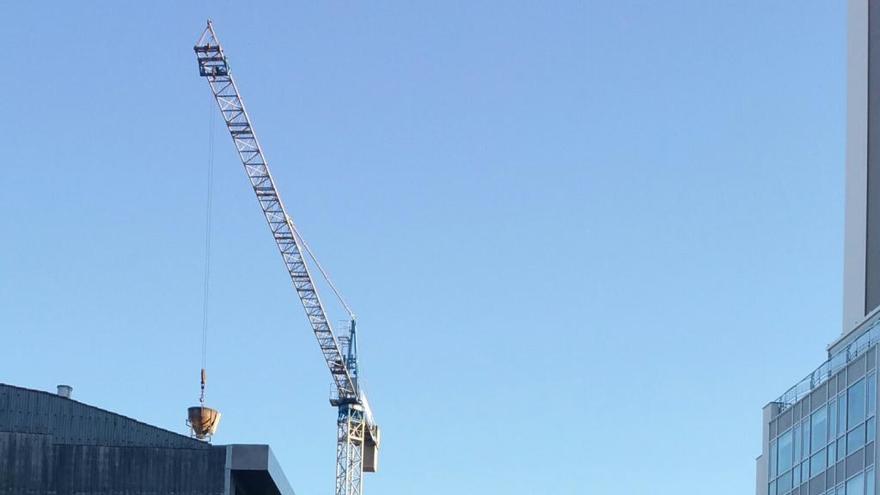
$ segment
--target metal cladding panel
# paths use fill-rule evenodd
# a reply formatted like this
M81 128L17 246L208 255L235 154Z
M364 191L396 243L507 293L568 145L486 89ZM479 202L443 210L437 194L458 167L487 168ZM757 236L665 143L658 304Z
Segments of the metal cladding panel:
M0 495L26 494L37 495L224 495L227 489L227 475L238 495L294 495L293 491L267 445L215 446L51 393L0 384Z
M295 495L295 494L268 445L236 444L230 446L231 452L231 460L230 467L232 471L233 479L236 483L236 494L246 495L259 494Z
M92 445L53 445L50 436L44 435L0 432L0 495L26 494L43 495L132 495L139 494L224 495L226 448L196 449L139 447L115 447Z
M113 447L89 445L56 445L54 449L55 485L58 495L75 494L117 494L170 493L182 495L223 495L225 487L225 448L199 449L186 449L139 447Z
M196 449L208 449L209 445L195 439L137 421L133 419L46 392L0 384L0 431L52 435L54 444L158 447Z
M880 305L880 110L880 93L880 66L877 62L880 57L880 10L876 2L868 2L868 36L867 127L867 216L865 270L865 303L864 314L867 315Z
M39 494L51 492L54 470L51 437L46 435L0 432L0 494L25 493Z

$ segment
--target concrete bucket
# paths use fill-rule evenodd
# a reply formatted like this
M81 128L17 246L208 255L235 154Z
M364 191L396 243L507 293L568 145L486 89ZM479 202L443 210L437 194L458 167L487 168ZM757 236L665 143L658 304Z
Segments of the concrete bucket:
M188 419L187 424L191 429L193 436L201 440L209 439L216 431L219 425L221 414L217 410L201 406L188 407Z

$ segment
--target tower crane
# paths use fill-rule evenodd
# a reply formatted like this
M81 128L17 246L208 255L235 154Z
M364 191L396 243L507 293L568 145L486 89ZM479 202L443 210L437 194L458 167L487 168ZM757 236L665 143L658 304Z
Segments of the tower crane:
M246 173L318 343L334 384L330 402L338 410L337 419L336 476L335 484L336 495L361 495L363 488L363 473L377 471L380 439L380 430L375 421L365 393L359 384L357 347L357 330L354 314L341 298L342 303L349 315L347 336L336 336L303 253L308 254L338 298L339 293L297 230L283 203L233 76L226 56L210 20L194 46L200 75L207 80Z

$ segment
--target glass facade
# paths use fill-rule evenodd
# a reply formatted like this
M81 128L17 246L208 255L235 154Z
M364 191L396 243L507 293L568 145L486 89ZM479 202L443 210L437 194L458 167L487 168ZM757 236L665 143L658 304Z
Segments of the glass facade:
M786 407L800 400L837 373L855 359L864 354L866 350L880 342L880 317L876 317L868 323L864 333L842 350L838 352L803 379L788 390L781 396L774 401Z
M873 347L818 387L795 403L780 407L778 413L770 422L767 495L880 495L875 491L876 477L875 466L877 381L876 370L876 347Z

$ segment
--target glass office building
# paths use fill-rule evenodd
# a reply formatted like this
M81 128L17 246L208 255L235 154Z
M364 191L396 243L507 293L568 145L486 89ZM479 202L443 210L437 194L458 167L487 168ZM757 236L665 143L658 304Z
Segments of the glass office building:
M870 328L780 397L765 407L764 443L762 456L758 458L758 494L781 495L877 495L876 442L877 423L876 418L878 391L877 377L878 343L880 339L880 319L876 319Z
M828 360L778 398L763 407L762 453L757 459L756 495L878 495L877 423L878 369L880 334L880 0L847 0L847 112L843 322L841 335L828 346Z

